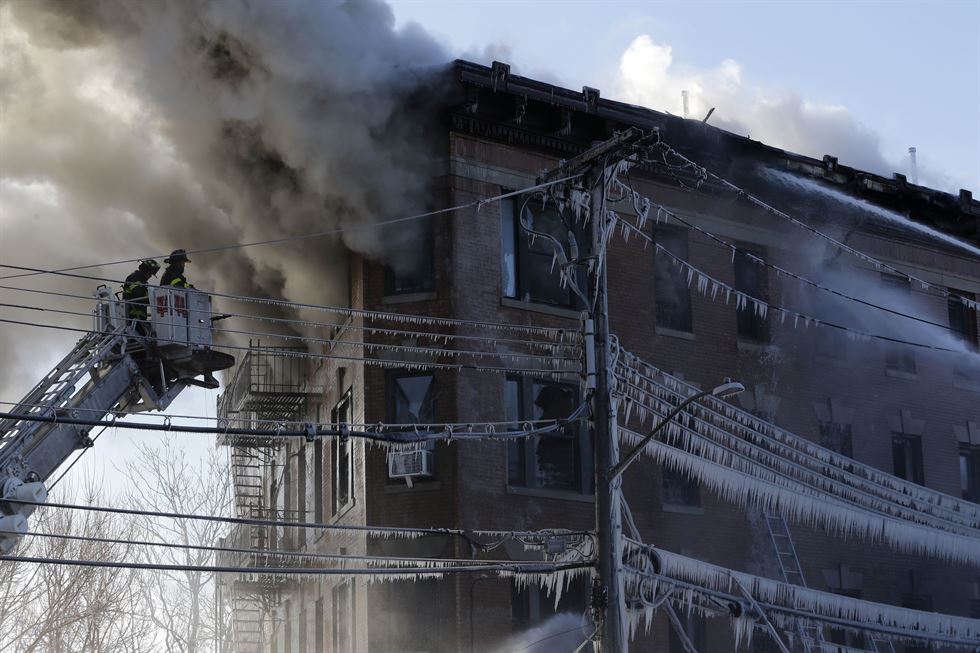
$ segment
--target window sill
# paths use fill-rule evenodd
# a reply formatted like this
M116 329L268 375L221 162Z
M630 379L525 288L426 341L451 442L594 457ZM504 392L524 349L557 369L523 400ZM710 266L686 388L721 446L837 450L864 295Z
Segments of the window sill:
M436 480L426 480L422 481L413 481L413 486L409 487L404 481L397 484L386 484L384 487L384 494L400 494L423 491L433 491L442 489L442 485L440 481Z
M885 375L890 377L909 380L918 380L918 374L915 372L909 372L901 370L885 367Z
M513 486L508 484L505 491L509 494L543 498L548 498L581 502L588 503L594 503L595 499L594 495L564 490L555 490L534 488L530 488L519 486Z
M355 501L353 499L343 506L335 513L331 517L329 523L332 524L336 524L342 519L353 509L355 505Z
M775 345L761 342L744 340L740 338L737 341L737 347L738 351L766 354L778 352L779 348Z
M655 335L676 338L691 341L696 340L695 334L692 332L681 331L662 327L655 327Z
M415 302L435 300L438 294L434 291L388 295L381 297L381 304L385 305L409 303Z
M511 298L501 297L501 306L512 308L572 319L577 320L581 318L581 312L574 309L555 306L551 305L519 300Z
M672 513L694 515L704 515L704 508L700 506L692 506L677 504L669 504L663 503L661 507L662 511Z
M957 389L980 393L980 384L972 382L968 380L964 380L954 379L953 383L953 387Z

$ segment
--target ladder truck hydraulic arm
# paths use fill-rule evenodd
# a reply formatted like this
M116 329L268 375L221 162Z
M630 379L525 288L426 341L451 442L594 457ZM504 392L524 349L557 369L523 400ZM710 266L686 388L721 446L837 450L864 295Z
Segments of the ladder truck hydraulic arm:
M210 295L192 288L149 287L146 320L127 319L126 303L112 296L111 289L103 285L96 291L92 330L80 339L71 352L53 369L0 422L0 554L9 553L27 530L27 519L39 503L47 499L46 482L73 451L91 446L90 427L57 422L59 417L96 421L142 411L163 410L188 386L215 388L219 386L212 373L233 366L234 357L212 349L212 316Z

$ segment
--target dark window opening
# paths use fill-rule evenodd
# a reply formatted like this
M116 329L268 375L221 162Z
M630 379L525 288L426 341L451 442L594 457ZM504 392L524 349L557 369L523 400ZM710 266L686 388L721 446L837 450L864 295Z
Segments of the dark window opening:
M744 253L737 251L734 256L734 271L735 289L748 297L767 302L764 272L764 268L757 262ZM768 336L767 319L760 314L755 303L750 299L742 304L737 310L737 329L738 337L745 340L760 342L767 342Z
M388 376L388 415L390 423L407 425L422 424L431 424L436 422L436 405L438 394L438 389L433 373L398 373ZM435 443L430 441L425 444L424 448L436 453ZM389 479L389 483L403 483L402 479ZM434 477L435 466L434 461L431 477Z
M592 464L592 447L590 433L580 421L563 426L553 434L518 439L508 442L508 480L511 485L533 488L564 490L589 494L593 493ZM567 418L575 409L580 401L578 386L537 380L508 378L505 382L505 418L514 424L515 429L521 428L520 423L527 420L546 420Z
M500 203L502 240L501 279L503 296L520 300L571 308L577 307L580 302L569 286L562 285L555 254L554 243L548 238L529 234L522 226L517 214L523 202L522 198L504 200ZM532 200L525 206L525 222L536 231L552 236L565 246L566 255L570 252L569 243L570 227L577 244L579 256L584 256L590 246L585 240L585 231L577 221L569 222L561 216L555 207L550 205L542 207L540 203ZM575 270L570 269L570 274L577 275Z
M933 611L932 599L931 595L910 593L906 593L902 595L901 604L902 607L922 611L929 612ZM928 646L922 646L906 645L904 649L904 653L928 653L933 649Z
M397 225L388 225L386 233L386 239L388 262L385 269L385 295L424 293L433 291L435 286L434 263L434 231L432 217Z
M820 438L820 445L848 457L853 457L851 425L832 422L825 422L821 421L819 424Z
M838 628L831 627L829 630L829 642L861 650L865 649L865 639L863 635ZM830 590L832 593L838 595L855 599L861 599L861 591L858 589L846 589L839 588Z
M332 467L332 514L337 515L344 511L353 501L353 479L354 475L352 441L348 439L335 438L331 439ZM349 389L331 412L331 420L335 429L350 424L352 417L352 389Z
M677 471L663 468L663 490L662 503L670 505L697 507L701 506L699 485L696 481Z
M910 346L897 343L887 343L886 348L886 369L907 374L916 374L917 369L914 349ZM911 297L911 286L908 278L887 274L882 274L882 281L885 288L890 289L902 296Z
M980 342L978 338L978 326L976 313L956 298L975 299L973 295L963 292L950 289L950 296L948 300L948 316L950 329L956 337L962 340L969 350L976 351ZM953 370L956 380L975 385L980 385L980 366L975 357L956 355L953 361Z
M980 447L961 444L959 452L959 462L961 494L963 499L976 503L980 503Z
M892 439L893 465L894 475L921 485L924 483L921 437L916 435L900 434L893 434Z
M656 326L663 328L684 332L692 332L691 297L686 271L667 254L654 254ZM656 242L668 252L683 260L688 260L687 234L686 230L664 230L656 232Z

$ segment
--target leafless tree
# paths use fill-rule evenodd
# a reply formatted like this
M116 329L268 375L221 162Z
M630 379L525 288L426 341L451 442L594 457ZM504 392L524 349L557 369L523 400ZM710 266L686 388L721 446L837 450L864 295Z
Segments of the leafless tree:
M122 471L129 479L127 503L137 509L212 515L229 514L231 504L230 481L227 465L218 452L212 450L204 459L190 460L179 442L165 440L157 445L139 445L135 459ZM213 650L220 628L215 615L215 573L203 571L149 571L144 574L140 589L160 638L158 648L166 653L207 653ZM211 546L216 545L228 526L220 522L140 517L136 522L140 538L148 542ZM212 566L216 563L215 552L206 550L187 548L167 548L147 546L139 550L145 562L194 566Z
M30 563L2 562L0 569L0 653L51 653L67 651L82 651L98 653L134 653L151 649L153 639L139 586L139 571L129 569L98 567L81 567ZM31 518L31 532L111 539L131 539L134 534L132 527L108 514L96 512L78 512L55 508L41 508ZM134 546L125 544L51 538L33 535L25 538L15 551L19 555L52 559L111 561L131 558ZM98 504L104 493L89 480L81 489L70 493L64 500Z

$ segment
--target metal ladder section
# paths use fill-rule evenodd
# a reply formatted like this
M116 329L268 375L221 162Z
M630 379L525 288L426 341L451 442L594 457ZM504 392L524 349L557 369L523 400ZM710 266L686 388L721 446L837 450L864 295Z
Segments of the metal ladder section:
M251 518L262 511L263 495L263 462L259 449L255 447L243 446L233 446L231 453L231 470L233 479L235 507L240 517Z
M875 653L896 653L893 642L888 639L878 638L870 634L867 639L871 651Z
M765 513L765 519L768 532L775 551L779 566L784 582L803 587L807 587L806 582L788 526L784 518L779 514ZM823 628L797 620L795 626L805 653L824 650Z

